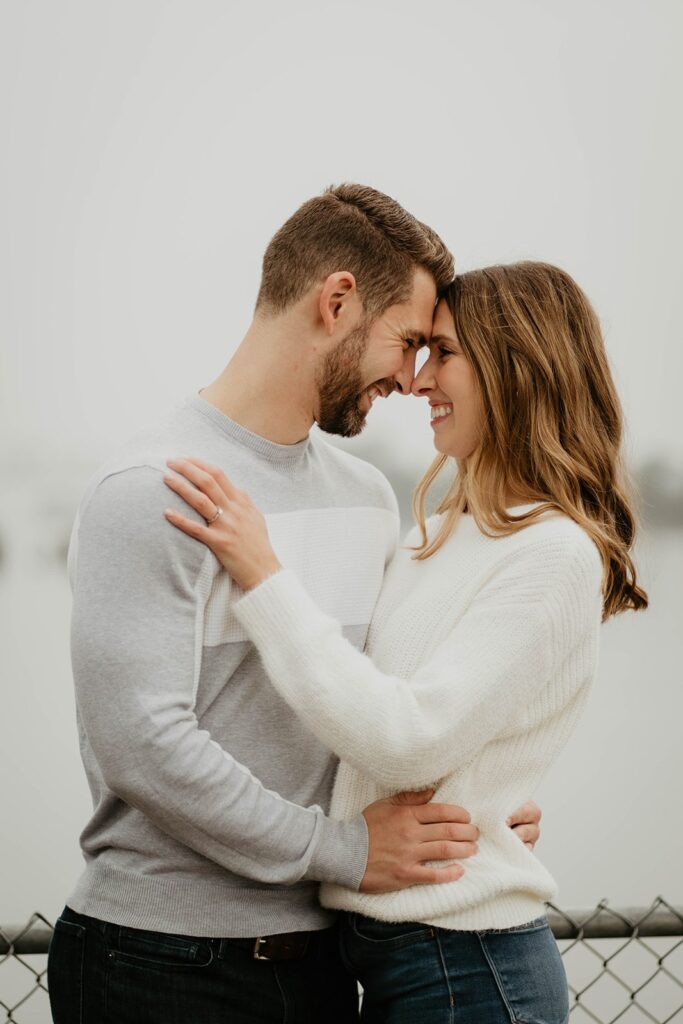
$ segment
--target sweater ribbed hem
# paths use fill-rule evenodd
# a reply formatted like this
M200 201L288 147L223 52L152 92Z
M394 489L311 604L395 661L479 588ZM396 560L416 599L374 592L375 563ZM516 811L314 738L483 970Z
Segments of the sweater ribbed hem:
M484 834L479 836L480 852L474 857L463 862L465 873L460 880L438 884L413 886L397 892L375 894L354 892L335 885L323 884L320 894L321 904L330 909L359 913L378 920L390 922L417 921L453 930L464 931L510 928L529 922L544 913L544 904L556 898L557 886L551 874L511 832L503 831L494 841Z
M76 912L126 927L209 938L248 937L294 931L321 930L333 924L336 915L320 907L318 899L319 886L313 882L303 882L291 887L240 888L200 877L143 875L103 865L95 861L90 863L66 902Z
M329 908L363 914L374 919L395 923L411 920L455 931L476 931L506 929L525 924L547 913L545 902L536 895L528 893L510 893L498 896L488 903L482 903L472 908L460 910L449 910L434 916L427 914L407 915L398 905L379 907L376 902L359 900L357 895L329 886L323 886L322 902Z

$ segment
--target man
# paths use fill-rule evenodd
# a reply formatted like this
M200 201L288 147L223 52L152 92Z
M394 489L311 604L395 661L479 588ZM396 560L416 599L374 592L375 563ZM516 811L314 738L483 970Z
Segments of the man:
M308 434L314 421L324 430L348 436L360 432L373 401L394 391L410 393L416 348L429 337L437 291L453 277L452 257L438 237L388 197L361 185L344 185L308 201L279 230L266 250L254 321L230 363L213 383L132 444L91 480L74 527L68 565L74 594L72 653L82 752L95 810L80 839L87 865L56 927L49 962L49 985L55 1023L111 1020L131 1022L353 1021L357 1016L355 983L345 972L337 953L333 916L317 904L317 883L323 879L374 892L457 879L464 869L456 862L476 852L476 830L464 809L430 804L428 792L375 802L351 823L325 817L336 763L271 689L255 652L231 615L231 583L211 553L164 521L166 459L181 450L204 456L245 487L264 511L283 561L299 573L317 601L343 624L346 636L362 648L384 569L397 543L398 515L391 487L376 469ZM534 840L538 832L533 809L521 839Z

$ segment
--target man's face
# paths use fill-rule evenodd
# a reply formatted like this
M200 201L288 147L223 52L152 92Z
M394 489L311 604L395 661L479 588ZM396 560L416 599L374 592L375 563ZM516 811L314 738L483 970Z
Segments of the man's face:
M318 376L319 406L317 421L320 428L329 433L350 437L360 433L376 397L386 397L394 390L409 395L414 377L416 352L430 338L436 295L436 285L432 277L420 267L414 274L412 293L406 301L390 307L369 327L363 322L349 332L323 361Z

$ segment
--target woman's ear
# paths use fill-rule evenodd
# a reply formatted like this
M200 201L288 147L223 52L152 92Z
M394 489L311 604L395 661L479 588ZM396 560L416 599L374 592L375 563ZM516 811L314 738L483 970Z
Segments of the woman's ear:
M319 299L319 311L326 333L331 336L338 328L341 322L350 320L348 314L358 301L358 295L355 277L351 272L341 271L329 275L324 282Z

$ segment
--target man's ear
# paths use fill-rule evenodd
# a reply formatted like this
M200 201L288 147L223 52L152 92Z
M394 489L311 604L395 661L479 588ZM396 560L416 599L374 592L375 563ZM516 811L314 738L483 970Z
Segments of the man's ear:
M324 282L319 299L319 311L326 333L331 336L339 326L341 320L349 320L349 314L358 301L358 295L355 277L351 272L341 271L329 275Z

